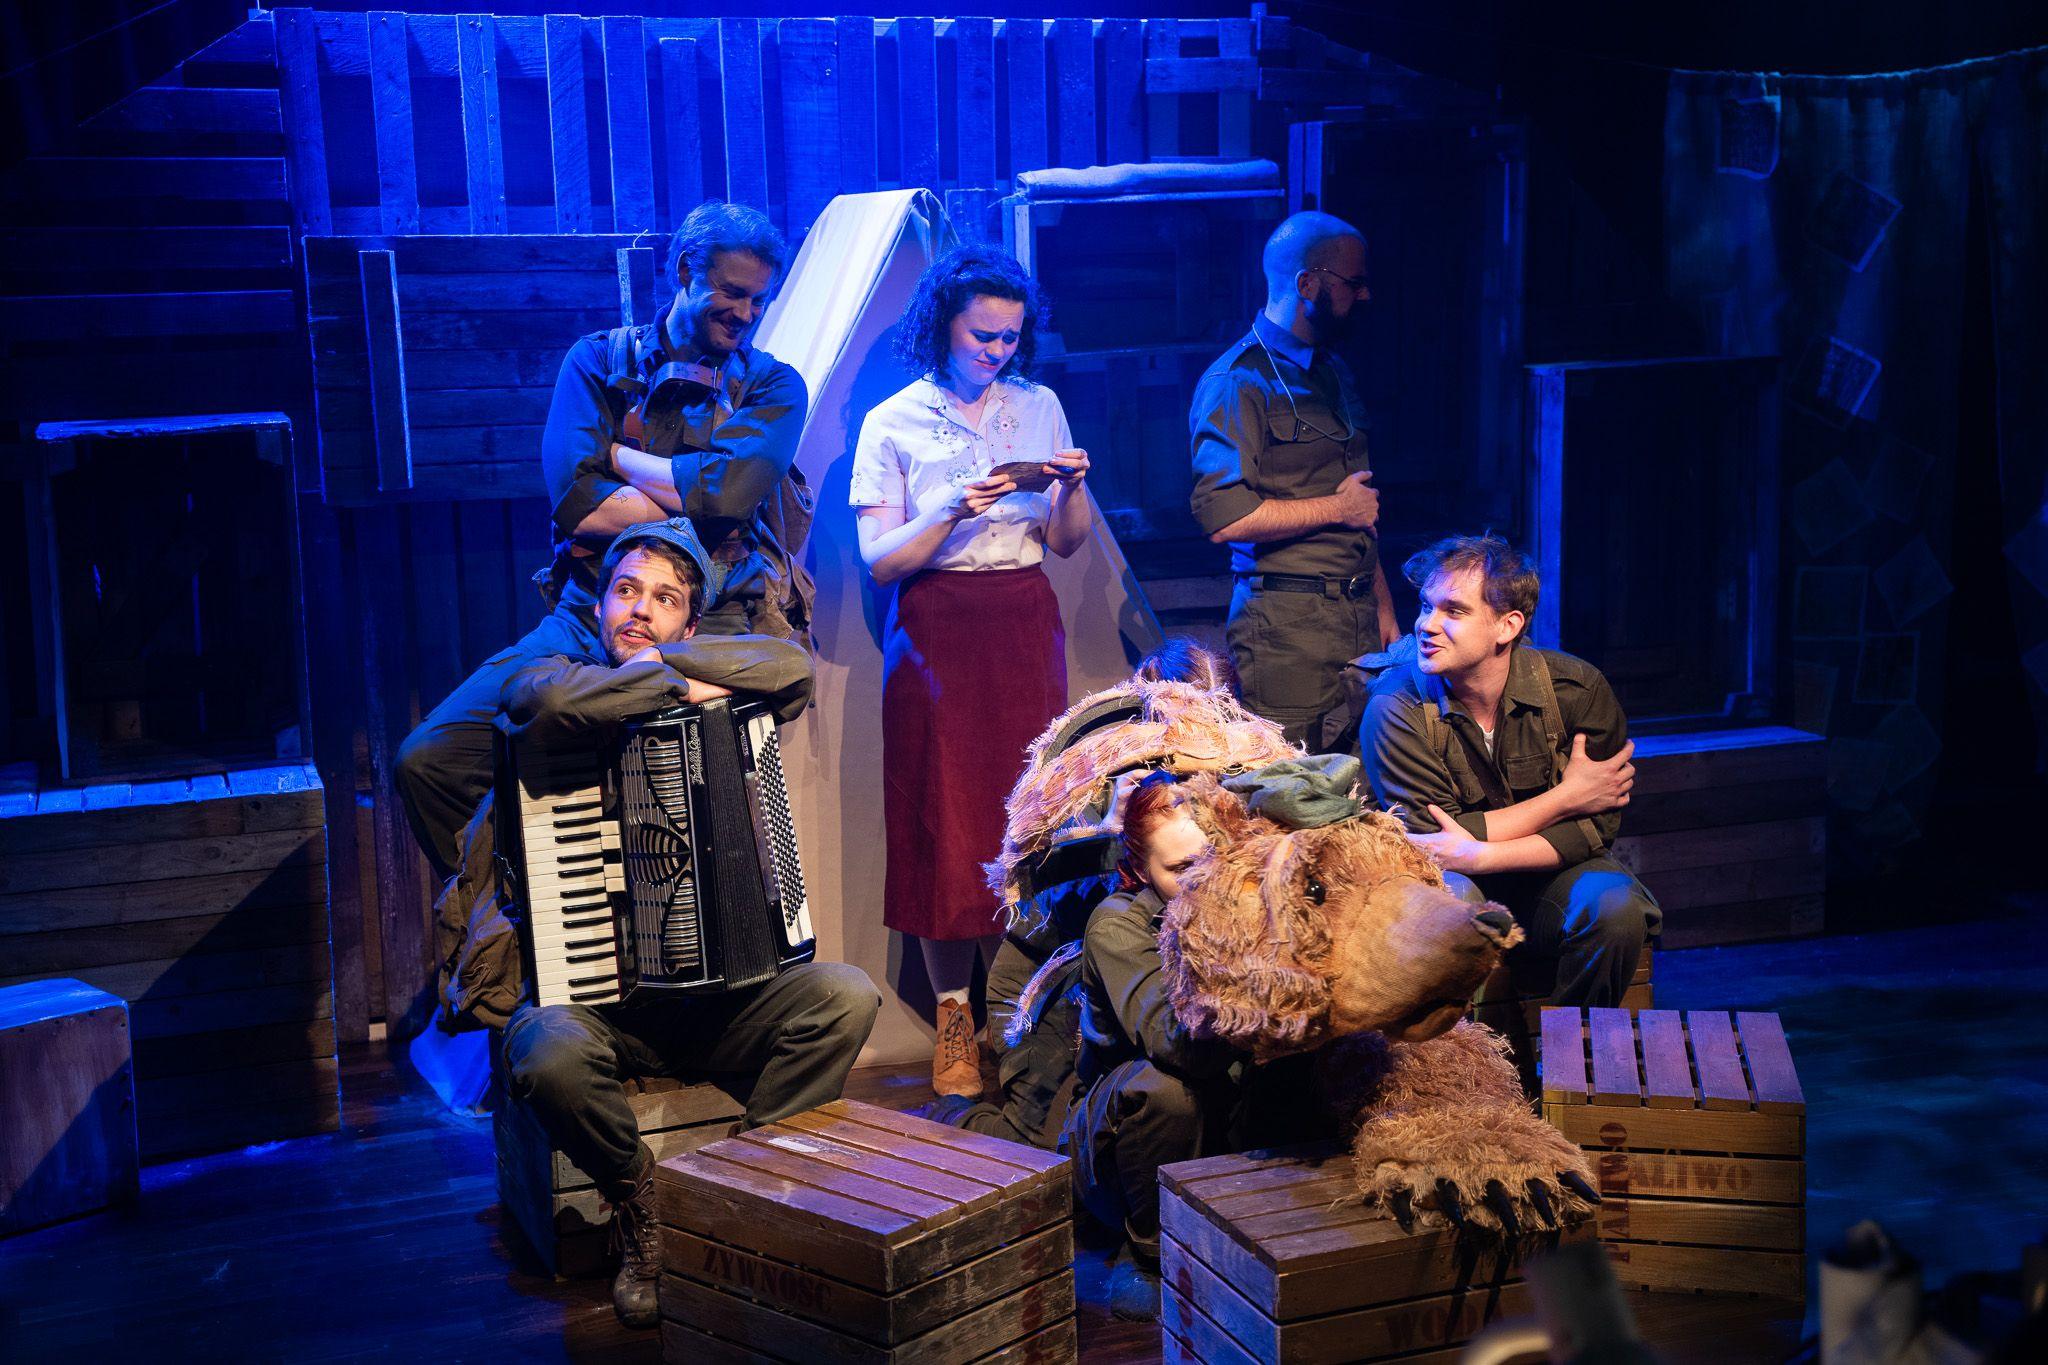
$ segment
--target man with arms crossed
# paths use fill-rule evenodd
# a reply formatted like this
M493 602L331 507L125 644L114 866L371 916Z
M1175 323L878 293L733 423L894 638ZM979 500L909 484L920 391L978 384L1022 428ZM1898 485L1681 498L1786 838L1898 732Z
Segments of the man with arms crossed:
M612 1205L622 1262L613 1285L614 1310L628 1326L654 1326L660 1251L658 1228L649 1204L654 1156L641 1139L621 1081L628 1076L715 1073L745 1077L751 1084L743 1128L759 1127L840 1097L849 1071L875 1020L880 998L866 974L850 964L813 962L793 966L758 986L715 996L690 996L602 1006L518 1004L502 1027L501 1048L511 1096L531 1105L549 1137ZM603 560L597 636L603 652L566 650L525 663L504 684L501 724L507 731L556 747L597 743L618 725L678 705L744 691L774 703L779 721L800 714L811 693L808 653L795 644L762 636L698 637L698 617L710 561L686 519L627 527Z
M1371 485L1362 414L1350 372L1332 349L1347 333L1353 310L1367 301L1365 243L1357 230L1331 215L1309 212L1292 215L1274 231L1263 252L1268 300L1249 333L1214 362L1199 382L1191 409L1194 517L1213 542L1230 544L1234 585L1227 634L1246 708L1279 724L1290 741L1321 751L1349 743L1350 735L1327 733L1350 715L1340 670L1348 660L1388 645L1401 634L1378 560L1379 494Z
M1485 897L1509 909L1528 937L1507 959L1518 993L1560 1005L1617 1006L1633 975L1645 940L1661 928L1661 911L1644 886L1610 854L1634 777L1625 718L1607 681L1595 667L1562 652L1536 649L1524 639L1540 588L1533 565L1496 536L1445 538L1409 559L1403 570L1420 591L1416 659L1381 673L1372 688L1360 728L1360 744L1374 800L1404 821L1414 841L1432 850L1445 868L1471 877Z

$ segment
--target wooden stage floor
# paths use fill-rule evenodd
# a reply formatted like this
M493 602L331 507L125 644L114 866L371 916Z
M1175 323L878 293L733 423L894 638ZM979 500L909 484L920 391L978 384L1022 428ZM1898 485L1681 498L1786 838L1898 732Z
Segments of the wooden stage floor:
M616 1326L603 1281L557 1283L526 1268L496 1205L489 1123L448 1115L409 1070L372 1045L344 1057L345 1131L146 1168L139 1205L0 1241L0 1341L9 1360L52 1360L112 1349L142 1359L536 1361L575 1359L656 1360L655 1337ZM1660 1006L1768 1008L1782 1013L1809 1098L1808 1271L1849 1224L1874 1216L1925 1263L1930 1288L1963 1271L2010 1270L2048 1222L2048 1164L2040 1160L2041 1115L2048 1110L2048 1032L2039 1025L2048 972L2038 945L2048 924L2048 900L2005 901L1995 918L1794 943L1659 953L1656 984ZM1634 1296L1645 1335L1675 1361L1775 1361L1796 1353L1812 1328L1769 1302L1710 1296ZM1128 1363L1158 1359L1156 1333L1106 1316L1101 1255L1085 1255L1079 1268L1084 1357ZM922 1097L917 1079L873 1070L856 1076L859 1097L907 1108Z

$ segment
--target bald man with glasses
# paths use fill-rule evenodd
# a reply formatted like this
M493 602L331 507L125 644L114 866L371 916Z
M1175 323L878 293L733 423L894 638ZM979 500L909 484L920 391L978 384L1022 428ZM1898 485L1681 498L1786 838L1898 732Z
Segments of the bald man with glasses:
M1352 375L1333 349L1346 333L1352 311L1368 300L1365 241L1355 228L1329 214L1308 212L1291 215L1274 231L1263 252L1268 299L1249 332L1211 364L1198 384L1191 409L1194 517L1213 542L1230 544L1234 585L1227 634L1248 708L1282 726L1289 740L1317 751L1356 745L1340 669L1352 659L1390 644L1402 634L1380 566L1377 533L1379 494L1372 486L1360 405Z

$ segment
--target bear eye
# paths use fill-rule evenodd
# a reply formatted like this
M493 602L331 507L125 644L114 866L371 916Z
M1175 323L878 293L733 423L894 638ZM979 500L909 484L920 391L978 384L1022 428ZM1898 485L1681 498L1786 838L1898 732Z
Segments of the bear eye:
M1308 899L1313 904L1319 906L1324 904L1327 894L1327 890L1324 884L1311 873L1307 879L1305 888Z

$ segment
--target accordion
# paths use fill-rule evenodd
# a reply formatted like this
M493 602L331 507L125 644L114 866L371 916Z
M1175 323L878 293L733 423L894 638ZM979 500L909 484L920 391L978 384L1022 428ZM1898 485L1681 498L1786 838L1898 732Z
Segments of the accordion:
M814 955L815 947L772 713L763 703L723 699L661 712L606 746L545 747L525 737L500 740L497 845L511 899L524 918L523 953L537 1004L595 1005L649 997L654 993L715 994L755 985Z

